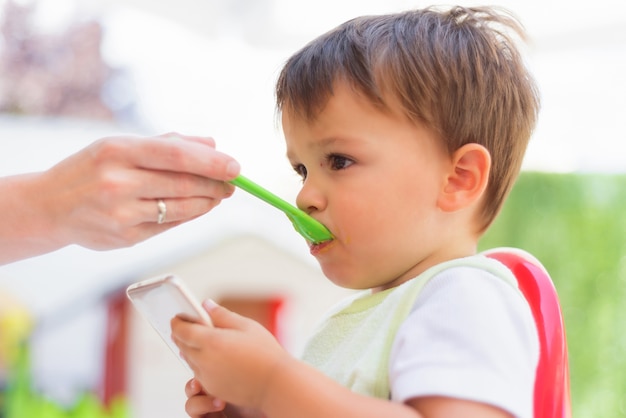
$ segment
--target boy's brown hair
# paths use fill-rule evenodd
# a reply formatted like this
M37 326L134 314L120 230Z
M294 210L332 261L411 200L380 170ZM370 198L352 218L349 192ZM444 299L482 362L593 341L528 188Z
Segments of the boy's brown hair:
M392 105L384 98L391 98L401 104L402 110L410 119L427 125L441 137L450 154L469 142L483 145L491 153L492 165L482 212L483 231L489 226L498 213L519 172L528 142L535 125L539 108L539 99L536 86L510 36L505 31L511 29L524 38L524 32L520 24L505 10L486 7L457 7L441 10L432 7L395 14L354 18L312 41L288 60L281 72L276 87L277 108L279 112L286 108L308 120L314 120L333 93L333 82L346 81L384 111Z

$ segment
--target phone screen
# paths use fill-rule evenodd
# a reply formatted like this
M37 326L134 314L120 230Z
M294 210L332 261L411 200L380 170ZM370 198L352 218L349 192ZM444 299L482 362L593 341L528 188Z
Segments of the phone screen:
M187 367L186 363L179 355L179 350L172 340L170 322L176 316L181 316L190 321L203 323L211 325L211 321L208 315L184 284L177 276L170 275L163 277L151 279L130 285L127 289L127 295L135 307L157 332L163 340L183 363Z

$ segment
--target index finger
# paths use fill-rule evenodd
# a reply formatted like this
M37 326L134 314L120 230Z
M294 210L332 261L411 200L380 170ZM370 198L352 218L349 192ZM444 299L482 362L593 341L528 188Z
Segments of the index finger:
M231 180L239 174L241 165L232 157L215 149L212 141L202 141L198 138L192 140L181 136L182 140L178 140L168 137L143 138L135 142L136 149L131 152L133 164L138 167L148 169L178 172L192 174L223 181Z

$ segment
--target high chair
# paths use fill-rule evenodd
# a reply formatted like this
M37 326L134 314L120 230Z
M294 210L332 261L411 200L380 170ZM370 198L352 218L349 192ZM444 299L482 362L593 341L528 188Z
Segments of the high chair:
M537 327L540 346L540 356L536 374L534 393L534 418L571 418L571 410L568 360L566 339L561 309L557 293L548 272L537 259L525 251L513 248L502 247L485 251L483 254L499 261L508 267L517 278L519 287L529 304Z

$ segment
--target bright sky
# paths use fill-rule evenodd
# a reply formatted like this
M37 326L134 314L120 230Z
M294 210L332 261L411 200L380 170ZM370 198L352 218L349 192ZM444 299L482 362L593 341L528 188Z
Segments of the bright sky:
M139 75L137 80L146 113L153 116L163 129L187 127L192 131L207 132L216 137L221 147L242 159L243 165L257 170L260 157L283 165L280 137L274 129L272 88L275 75L283 61L306 41L339 23L356 15L400 10L421 2L368 0L354 1L319 0L314 2L275 0L274 21L284 35L295 40L278 48L254 49L229 33L214 41L196 35L202 31L193 25L178 26L180 22L166 22L152 15L130 9L120 10L115 21L115 31L111 31L111 53L134 67ZM626 137L620 123L626 112L626 10L624 0L600 0L591 7L586 3L561 0L501 0L497 3L515 12L526 26L532 40L528 52L528 60L540 86L543 104L540 120L526 159L526 168L555 171L625 171ZM280 173L266 180L274 182L284 174ZM186 0L190 7L202 1ZM142 26L143 40L136 29ZM142 50L141 59L136 59L138 50ZM242 149L250 150L251 160ZM465 5L482 3L462 1Z
M235 2L196 0L56 0L52 2L40 1L41 26L50 30L63 25L76 14L75 5L85 15L100 13L106 17L107 34L104 52L113 65L130 68L144 118L154 132L173 130L215 136L220 148L238 158L246 170L281 188L285 172L274 167L286 168L279 131L275 129L273 109L273 82L282 62L306 41L349 18L363 14L382 13L431 4L423 1L394 0L390 1L368 0L351 1L319 0L312 2L285 0L268 0L270 13L258 18L270 20L273 29L280 34L280 44L253 48L238 36L238 29L253 24L255 15L234 12L237 5L244 10L265 2L240 0ZM622 0L597 0L591 8L588 3L563 0L500 0L495 3L514 12L526 27L531 39L528 51L528 60L541 89L543 105L538 126L526 157L526 168L554 171L626 171L626 136L620 122L626 113L626 20L626 3ZM484 2L460 0L461 5L476 5Z

